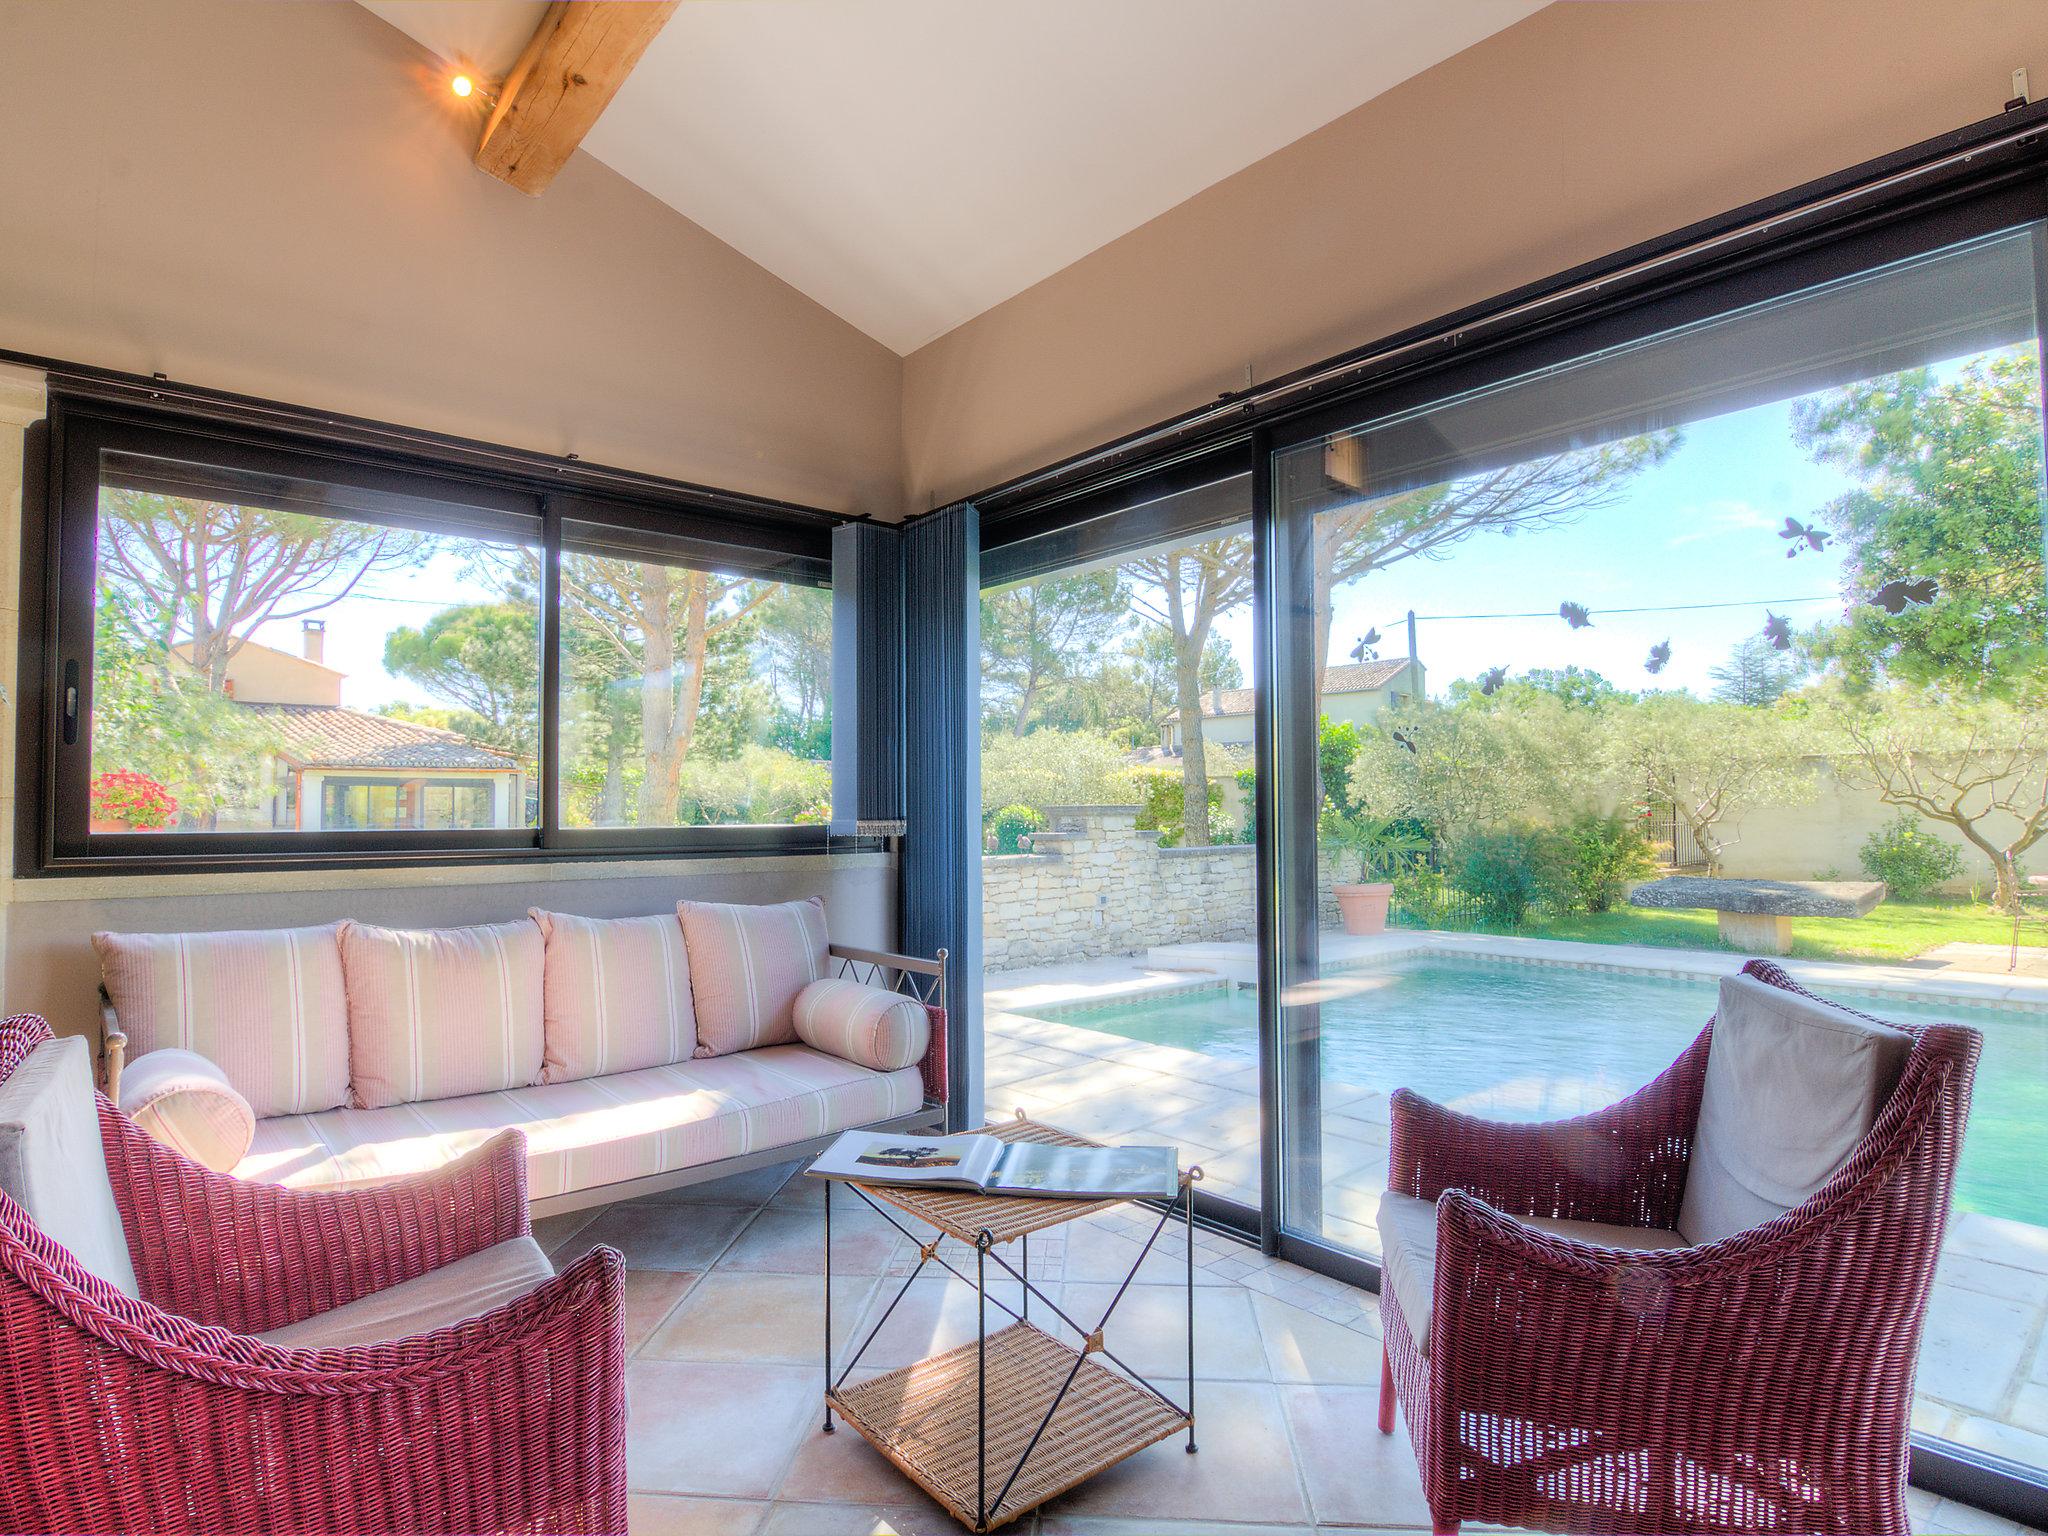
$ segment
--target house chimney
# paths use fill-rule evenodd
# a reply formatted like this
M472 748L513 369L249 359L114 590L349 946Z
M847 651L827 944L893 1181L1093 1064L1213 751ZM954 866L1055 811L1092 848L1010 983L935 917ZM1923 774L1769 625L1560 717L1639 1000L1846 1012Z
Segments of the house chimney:
M302 647L304 659L315 664L324 665L324 644L325 624L324 620L308 618L302 621Z

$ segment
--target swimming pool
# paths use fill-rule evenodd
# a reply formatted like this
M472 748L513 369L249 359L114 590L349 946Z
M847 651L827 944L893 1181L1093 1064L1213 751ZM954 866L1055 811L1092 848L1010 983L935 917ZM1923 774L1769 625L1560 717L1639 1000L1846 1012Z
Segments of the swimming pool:
M1322 1005L1324 1079L1389 1092L1404 1085L1470 1114L1528 1121L1574 1115L1615 1102L1665 1068L1704 1025L1716 1005L1715 981L1433 957L1390 961L1329 978L1338 995ZM2048 1225L2048 1013L1845 997L1853 1007L1905 1022L1949 1021L1973 1025L1985 1035L1959 1177L1957 1208ZM1143 1042L1181 1047L1234 1066L1256 1060L1256 1005L1253 991L1219 986L1126 1004L1043 1010L1047 1017Z

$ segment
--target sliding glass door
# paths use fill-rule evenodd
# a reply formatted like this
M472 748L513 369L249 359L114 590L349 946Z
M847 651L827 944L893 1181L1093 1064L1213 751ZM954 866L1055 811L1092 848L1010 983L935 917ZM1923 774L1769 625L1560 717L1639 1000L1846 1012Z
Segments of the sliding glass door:
M1405 1087L1473 1116L1524 1121L1574 1115L1615 1102L1667 1066L1709 1020L1719 980L1751 953L1789 953L1810 986L1888 1018L1972 1023L1986 1037L1948 1246L1920 1365L1918 1427L1972 1449L2048 1468L2048 928L2024 903L2048 828L2048 596L2044 596L2040 227L2021 226L1463 388L1416 387L1284 430L1270 466L1276 591L1276 761L1315 781L1280 807L1282 839L1315 877L1280 881L1283 976L1274 1016L1278 1224L1301 1248L1375 1259L1391 1092ZM1721 915L1735 880L1819 882L1821 916Z
M1259 1145L1256 850L1253 844L1256 697L1249 453L1244 447L1111 488L1060 512L1057 529L985 553L982 602L983 1013L986 1108L997 1117L1017 1110L1091 1136L1172 1142L1205 1170L1204 1192L1252 1211L1258 1207Z

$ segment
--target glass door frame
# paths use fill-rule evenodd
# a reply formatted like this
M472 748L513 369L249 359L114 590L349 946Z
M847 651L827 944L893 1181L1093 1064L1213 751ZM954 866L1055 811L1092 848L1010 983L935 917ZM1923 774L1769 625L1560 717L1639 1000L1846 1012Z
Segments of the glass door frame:
M1319 1105L1290 1086L1320 1084L1319 1038L1313 993L1289 992L1316 978L1318 941L1315 795L1319 788L1311 657L1315 639L1313 601L1299 601L1313 558L1313 518L1276 505L1275 468L1279 454L1328 434L1759 304L2002 229L2048 219L2048 180L2006 174L1985 187L1950 192L1914 209L1892 209L1857 224L1672 275L1653 293L1600 298L1498 340L1445 354L1263 413L1248 410L1253 556L1254 739L1261 1147L1258 1211L1208 1195L1197 1203L1202 1220L1255 1241L1267 1253L1377 1292L1379 1264L1289 1221L1290 1187L1319 1161ZM1916 1434L1912 1473L1915 1483L2034 1525L2048 1525L2048 1472ZM997 544L1057 528L1080 500L1066 493L1052 500L1002 509L992 530ZM1166 483L1217 445L1178 449L1150 466L1125 464L1090 487ZM2048 234L2037 231L2039 314L2048 315ZM1246 421L1239 421L1226 442L1245 443Z

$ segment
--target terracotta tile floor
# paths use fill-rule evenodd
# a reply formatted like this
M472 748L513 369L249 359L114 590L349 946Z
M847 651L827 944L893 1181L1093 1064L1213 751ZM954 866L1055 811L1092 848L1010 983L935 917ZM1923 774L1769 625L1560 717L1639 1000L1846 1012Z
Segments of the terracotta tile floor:
M600 1240L627 1254L630 1515L635 1536L930 1536L962 1529L850 1430L821 1435L822 1283L818 1186L787 1167L538 1223L535 1233L561 1264ZM1427 1531L1427 1512L1405 1436L1375 1432L1379 1356L1375 1299L1212 1234L1196 1234L1198 1456L1187 1457L1178 1438L1153 1447L1007 1528L1024 1536L1301 1536L1344 1531ZM1136 1254L1153 1218L1118 1211L1033 1240L1032 1273L1062 1305L1098 1306ZM1182 1237L1169 1229L1109 1328L1109 1346L1176 1392L1186 1251ZM910 1243L835 1197L835 1229L853 1263L835 1267L833 1310L838 1339L878 1317L916 1260ZM879 1370L973 1338L971 1292L928 1274L914 1284L863 1364ZM2012 1523L1914 1491L1916 1531L2029 1536Z

